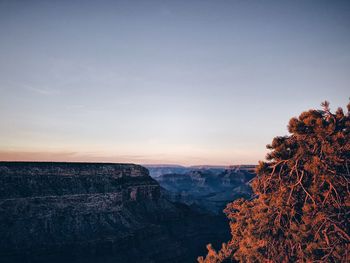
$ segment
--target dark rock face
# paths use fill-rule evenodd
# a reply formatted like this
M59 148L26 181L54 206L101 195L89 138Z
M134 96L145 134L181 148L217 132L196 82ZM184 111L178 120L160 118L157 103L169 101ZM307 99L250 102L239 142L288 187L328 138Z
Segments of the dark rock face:
M204 253L206 243L219 243L229 238L229 227L223 219L216 216L197 212L184 205L171 202L161 195L159 184L148 175L147 169L137 165L125 164L61 163L42 163L0 162L0 262L139 262L140 258L145 262L194 262L197 256Z
M54 196L101 193L108 193L117 192L133 186L152 186L157 189L157 183L149 177L147 169L141 166L126 164L104 164L82 163L43 163L7 162L9 163L0 162L0 198L21 198L43 196Z
M181 174L186 172L187 170L188 172L188 168L180 165L144 165L148 170L150 174L150 176L154 178L164 174L172 173L176 173Z
M183 174L165 174L156 178L155 178L165 190L164 192L170 200L180 202L216 213L221 213L226 204L240 197L249 198L251 194L251 189L248 183L255 175L253 171L255 166L237 166L218 172L217 170L203 169L193 170Z
M165 174L184 174L188 173L192 171L209 171L216 174L223 172L227 167L223 166L192 166L188 167L177 165L144 165L149 171L151 177L156 178Z

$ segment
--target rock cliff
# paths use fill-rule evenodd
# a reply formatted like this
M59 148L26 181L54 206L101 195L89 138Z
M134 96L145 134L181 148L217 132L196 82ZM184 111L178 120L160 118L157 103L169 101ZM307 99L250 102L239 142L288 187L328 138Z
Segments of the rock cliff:
M233 166L220 172L207 169L201 169L193 170L183 174L165 174L155 178L165 190L164 193L171 200L202 208L215 213L222 213L223 209L225 208L226 204L240 197L249 198L251 194L251 189L248 182L255 176L254 171L254 166L235 167Z
M225 241L229 236L227 224L222 218L208 214L201 214L185 205L168 201L160 192L160 185L149 176L147 169L137 165L128 164L60 163L0 162L0 262L139 262L141 257L143 262L195 262L196 256L204 252L206 243Z

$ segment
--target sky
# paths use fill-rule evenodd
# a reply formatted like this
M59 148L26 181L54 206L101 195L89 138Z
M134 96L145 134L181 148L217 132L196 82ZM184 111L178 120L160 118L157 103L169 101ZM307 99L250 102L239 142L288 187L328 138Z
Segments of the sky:
M254 164L263 159L267 152L265 147L274 137L288 134L287 127L289 119L310 108L319 108L322 101L329 100L333 110L340 106L345 108L350 95L350 2L329 0L283 1L215 0L187 1L34 1L0 0L0 160L84 161L95 162L128 162L144 164L223 165L236 164Z

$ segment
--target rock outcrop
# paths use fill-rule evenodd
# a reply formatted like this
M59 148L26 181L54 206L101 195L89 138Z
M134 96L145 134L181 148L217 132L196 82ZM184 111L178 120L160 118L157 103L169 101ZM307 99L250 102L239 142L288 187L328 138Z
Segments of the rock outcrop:
M248 182L255 176L254 171L255 166L233 166L220 172L218 170L202 169L193 170L183 174L165 174L155 178L165 190L164 193L171 200L183 203L203 209L216 213L222 213L223 209L225 208L226 204L240 197L249 198L252 192Z
M215 243L225 241L229 236L227 223L217 216L199 213L185 205L168 201L161 193L159 184L149 176L147 169L141 166L130 164L59 163L0 162L0 262L138 262L142 257L142 262L194 262L197 256L204 252L206 243Z

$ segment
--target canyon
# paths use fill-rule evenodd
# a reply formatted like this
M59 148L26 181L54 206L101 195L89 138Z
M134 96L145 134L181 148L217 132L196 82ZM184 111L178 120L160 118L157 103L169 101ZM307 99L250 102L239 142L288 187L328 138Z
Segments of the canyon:
M229 226L224 216L192 208L186 204L172 200L164 193L158 182L151 177L147 169L142 166L131 164L93 163L19 162L0 162L0 257L2 262L115 262L150 262L195 262L197 256L205 253L205 244L210 243L218 245L229 239Z
M229 202L239 198L250 198L252 194L251 188L249 184L250 180L255 176L255 165L243 165L239 166L219 167L202 166L198 167L190 167L186 170L182 170L180 174L176 171L179 169L172 170L170 167L165 171L173 171L173 172L154 177L159 183L168 199L177 202L184 203L195 209L211 212L217 214L222 214L223 210ZM158 171L154 170L156 175Z

